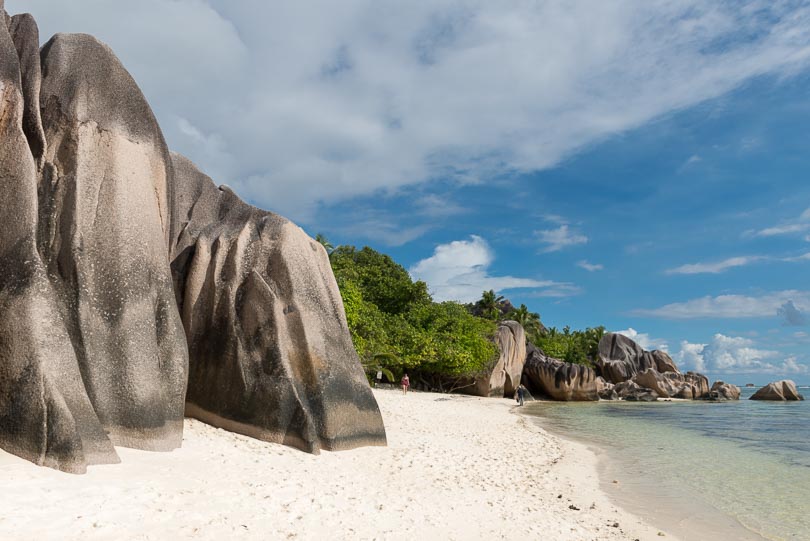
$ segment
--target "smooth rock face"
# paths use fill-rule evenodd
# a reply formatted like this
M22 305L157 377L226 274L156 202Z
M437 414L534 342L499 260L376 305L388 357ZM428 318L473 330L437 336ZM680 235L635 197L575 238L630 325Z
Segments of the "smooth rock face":
M281 217L245 204L227 188L218 188L187 159L174 154L175 196L172 212L173 231L178 232L171 249L175 289L189 346L190 362L186 414L221 427L269 441L284 443L312 452L322 449L334 450L366 445L385 445L383 422L350 338L341 298L324 248L295 225Z
M659 372L678 372L677 368L668 354L658 351L647 352L631 339L623 335L615 333L606 333L600 341L597 365L600 375L608 381L615 384L631 379L638 373L651 368Z
M87 392L100 421L114 444L152 450L169 450L180 446L187 375L187 349L175 300L169 266L167 244L172 168L163 136L140 90L109 48L86 34L58 34L43 47L40 97L45 138L47 142L40 188L39 249L50 279L59 296Z
M495 339L499 352L499 356L490 370L464 384L460 391L469 394L486 397L512 397L520 383L526 356L526 339L523 327L515 321L506 320L501 322L498 327Z
M756 391L750 398L752 400L787 401L793 401L804 400L803 396L799 394L795 384L792 380L782 380L770 383Z
M18 20L13 38L6 23L11 21L2 11L3 17L0 21L0 193L0 207L3 213L3 228L0 234L0 347L0 447L34 463L77 473L84 471L88 463L114 462L118 457L103 430L84 388L82 377L55 291L48 279L37 246L38 205L37 200L38 168L23 126L32 116L27 114L23 88L37 87L38 58L29 52L38 42L36 27ZM24 84L21 69L26 71ZM17 51L22 51L22 63Z
M523 380L530 392L556 400L565 401L594 401L599 400L598 384L596 372L592 368L582 365L567 363L547 356L540 350L530 344L527 350L527 357L523 372Z
M244 204L228 190L221 190L179 157L177 174L154 115L137 86L109 48L87 35L58 34L40 50L37 26L29 15L7 17L0 2L0 211L4 216L0 247L0 447L33 462L78 474L89 464L118 462L113 444L152 450L168 450L181 445L184 410L222 427L314 451L386 442L381 417L352 346L340 297L324 249L287 220ZM189 374L187 336L194 356Z

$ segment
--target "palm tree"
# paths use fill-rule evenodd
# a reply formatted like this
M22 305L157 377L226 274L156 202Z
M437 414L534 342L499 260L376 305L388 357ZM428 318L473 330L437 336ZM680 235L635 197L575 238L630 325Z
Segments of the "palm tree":
M519 308L512 310L507 317L519 323L524 329L528 338L532 341L538 335L542 333L545 329L541 322L539 314L529 311L525 304L521 304Z
M335 249L335 247L322 233L317 233L315 238L316 242L320 243L325 249L328 255L331 256Z
M500 307L501 303L505 300L503 296L496 294L494 290L491 290L482 292L482 298L477 302L482 316L496 321L500 319L501 314Z

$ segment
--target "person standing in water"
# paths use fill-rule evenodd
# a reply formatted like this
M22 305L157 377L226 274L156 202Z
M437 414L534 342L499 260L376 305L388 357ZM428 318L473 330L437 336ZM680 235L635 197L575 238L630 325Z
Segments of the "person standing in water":
M410 384L409 377L407 373L405 373L401 380L401 383L403 394L407 394L408 390L409 390Z

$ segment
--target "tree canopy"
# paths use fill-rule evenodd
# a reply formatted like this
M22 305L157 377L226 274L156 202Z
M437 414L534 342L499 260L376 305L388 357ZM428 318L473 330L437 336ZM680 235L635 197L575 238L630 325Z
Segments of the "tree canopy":
M386 370L397 377L407 370L417 377L456 377L479 372L495 360L498 352L492 338L496 329L495 321L474 317L463 305L453 302L434 303L423 281L413 281L407 271L388 256L368 247L359 250L352 246L339 246L332 251L330 260L342 296L348 324L355 347L367 371Z

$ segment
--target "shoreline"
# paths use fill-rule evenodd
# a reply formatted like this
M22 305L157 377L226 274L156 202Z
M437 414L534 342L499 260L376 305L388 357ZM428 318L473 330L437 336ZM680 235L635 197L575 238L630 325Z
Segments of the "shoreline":
M771 538L746 526L735 517L700 499L685 489L678 487L663 486L656 480L653 472L635 472L633 454L626 454L609 443L566 432L565 428L557 426L544 415L528 413L524 414L550 433L568 442L585 447L594 455L601 489L612 503L637 516L644 517L677 537L684 539L706 538L721 539L735 539L741 541L767 541ZM639 404L635 407L645 407L649 404Z
M4 539L107 539L124 537L142 539L306 539L324 537L342 539L410 539L418 535L458 540L499 538L506 535L549 540L654 540L678 538L613 503L599 485L597 456L584 445L551 434L517 411L512 400L417 392L403 396L399 390L374 390L388 431L388 447L369 447L311 455L291 448L220 430L190 418L185 420L183 447L167 454L118 448L121 464L90 467L86 475L72 475L37 466L0 451L0 475L4 480L4 491L0 492L0 536Z

